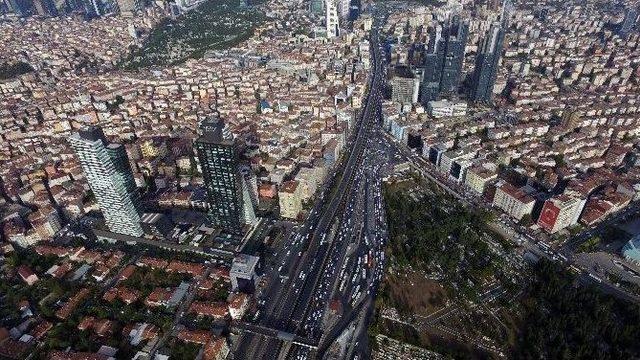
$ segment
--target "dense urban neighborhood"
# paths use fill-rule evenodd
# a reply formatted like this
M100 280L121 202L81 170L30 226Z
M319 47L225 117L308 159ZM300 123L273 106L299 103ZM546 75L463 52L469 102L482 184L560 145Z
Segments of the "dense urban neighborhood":
M634 0L503 1L264 0L0 0L0 337L0 359L420 359L471 358L627 359L640 357L640 89L640 4Z

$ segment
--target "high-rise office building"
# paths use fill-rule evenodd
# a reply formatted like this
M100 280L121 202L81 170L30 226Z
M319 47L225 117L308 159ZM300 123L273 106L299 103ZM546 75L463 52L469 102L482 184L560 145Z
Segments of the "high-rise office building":
M440 81L440 93L449 94L457 92L464 58L466 42L469 29L469 25L468 21L464 20L458 15L452 15L447 20L443 29L443 33L440 39L441 46L444 50L443 58L442 73Z
M47 14L45 7L42 1L43 0L33 0L33 8L35 9L35 13L40 16L46 16Z
M33 0L33 8L36 14L40 16L46 17L51 16L57 16L58 12L54 3L53 0Z
M338 0L325 0L325 16L326 34L327 38L332 38L336 37L340 35L339 24L339 19L337 6L336 1Z
M501 55L504 37L504 30L501 23L495 22L491 26L482 43L475 61L475 68L471 79L469 95L470 99L475 102L482 102L486 103L490 102L493 96L493 90L496 80L499 60Z
M231 233L241 233L245 224L249 224L256 220L248 185L240 171L236 144L232 135L218 115L207 117L200 125L201 134L195 143L195 147L202 172L207 193L210 210L209 214L213 223Z
M8 6L9 11L12 12L17 16L21 17L25 17L30 15L30 4L25 2L24 0L8 0L7 4Z
M142 212L139 202L139 197L125 148L122 144L109 143L99 127L89 127L70 136L69 141L81 164L88 183L104 216L107 226L111 232L133 236L143 236L143 231L140 222Z
M429 35L429 40L425 47L424 55L423 76L421 95L421 102L424 104L437 99L442 95L451 94L455 94L458 88L465 52L465 48L469 30L469 22L457 14L453 14L448 17L443 25L437 24L433 27Z
M622 36L627 36L636 26L638 19L638 12L636 8L632 6L630 6L625 9L625 14L622 22L619 26L618 33Z
M347 20L349 17L351 0L337 0L337 8L340 19Z
M429 35L429 40L427 44L425 44L423 76L422 81L420 98L422 103L426 104L430 101L438 99L439 95L440 83L442 67L442 57L443 49L439 46L442 29L440 25L437 24Z

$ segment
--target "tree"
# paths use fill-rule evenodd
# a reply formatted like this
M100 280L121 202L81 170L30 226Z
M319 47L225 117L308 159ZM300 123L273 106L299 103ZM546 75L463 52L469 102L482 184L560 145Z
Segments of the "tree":
M521 219L519 222L519 224L526 227L530 226L534 223L533 219L532 214L525 214Z

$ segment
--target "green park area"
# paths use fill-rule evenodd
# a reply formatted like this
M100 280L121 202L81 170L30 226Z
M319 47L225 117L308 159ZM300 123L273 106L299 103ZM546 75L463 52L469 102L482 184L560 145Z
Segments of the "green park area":
M486 283L503 279L504 260L496 255L489 247L486 240L492 235L486 231L487 213L470 211L454 199L437 188L419 180L411 179L404 182L387 185L384 190L390 233L390 241L388 245L389 265L396 273L419 273L431 278L439 279L438 283L446 290L444 294L436 295L452 298L474 299ZM400 302L395 304L403 310L404 305ZM429 286L439 292L438 287Z
M507 258L515 258L517 249L499 251L488 245L497 236L485 228L490 215L464 208L454 199L443 193L433 184L416 177L386 185L384 190L390 237L387 247L386 274L376 301L376 309L369 328L371 343L375 352L377 344L376 335L381 334L403 342L438 352L450 358L495 358L500 353L519 359L622 359L637 358L640 352L637 336L640 332L640 307L594 289L580 284L573 274L556 264L543 259L534 264L513 265ZM492 302L479 296L488 284L498 284L506 291ZM422 320L443 311L450 314L428 325ZM394 321L382 312L391 308L396 309L403 321ZM477 345L483 341L500 350L488 351Z
M208 0L196 8L174 19L166 19L158 24L151 32L141 46L135 48L120 62L119 67L126 70L132 70L152 66L165 66L183 62L191 58L201 58L207 51L224 49L232 47L251 37L256 26L266 18L257 8L241 6L238 0Z

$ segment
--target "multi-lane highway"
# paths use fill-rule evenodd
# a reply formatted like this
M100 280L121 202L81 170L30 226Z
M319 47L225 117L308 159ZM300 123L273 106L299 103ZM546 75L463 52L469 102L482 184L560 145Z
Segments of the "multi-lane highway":
M303 337L319 343L324 331L322 320L330 297L333 292L339 269L345 261L345 253L355 225L355 219L349 218L353 200L362 201L363 191L353 185L365 176L361 170L368 136L379 115L380 89L383 82L377 34L374 28L370 37L372 66L368 86L368 92L353 133L343 151L345 157L321 191L321 195L304 224L291 236L291 242L276 252L273 263L266 268L267 285L259 300L260 308L254 320L255 324L266 330L263 334L243 330L235 348L235 358L254 359L316 356L305 346L299 346L292 342L283 341L283 338ZM275 330L276 337L265 335L269 333L269 329Z

